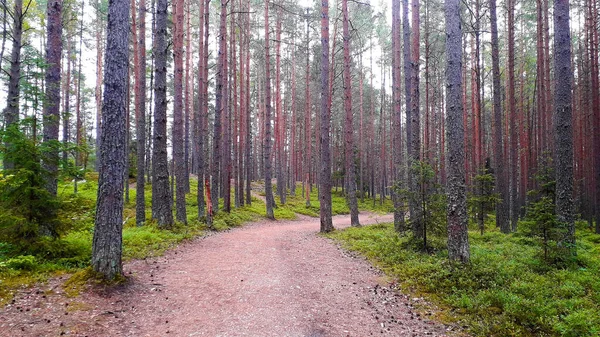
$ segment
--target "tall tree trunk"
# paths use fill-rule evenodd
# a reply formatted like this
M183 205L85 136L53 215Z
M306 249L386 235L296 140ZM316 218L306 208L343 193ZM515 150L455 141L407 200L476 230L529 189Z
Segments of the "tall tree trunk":
M69 38L67 38L66 57L67 70L65 75L64 90L63 126L63 147L62 156L63 166L67 168L69 151L67 150L70 139L70 109L71 75L71 42ZM102 97L102 84L103 80L102 71L102 53L100 52L97 56L100 61L97 61L97 70L98 72L96 86L96 93L97 113L96 117L97 123L96 132L97 130L96 147L96 170L98 170L101 156L100 149L101 121ZM97 35L97 43L99 43L100 35ZM96 47L101 50L100 44ZM102 81L98 82L98 78L102 79Z
M392 63L393 71L392 75L393 103L393 115L394 129L393 140L394 144L393 148L393 152L395 184L398 189L403 182L404 174L402 168L402 139L401 135L402 131L401 123L402 119L401 98L402 94L401 89L401 65L402 67L400 29L401 24L400 15L400 0L393 0L392 5L392 46L393 54ZM400 196L396 191L392 191L392 195L394 202L394 227L397 232L405 232L404 206ZM361 108L361 137L362 135L362 106Z
M490 0L491 35L492 49L493 94L494 110L494 146L496 181L496 186L500 199L496 205L496 224L502 232L508 233L510 230L508 206L509 198L507 186L506 175L504 169L505 161L504 157L502 121L501 96L499 58L498 31L497 29L496 0Z
M264 122L265 128L264 157L264 171L265 183L266 205L266 215L268 219L274 219L273 209L275 206L272 187L271 142L271 96L270 73L269 35L269 0L265 0L265 118Z
M350 56L350 41L349 20L347 0L342 0L343 24L344 54L344 98L345 120L345 159L347 186L348 186L347 195L348 205L350 209L352 226L360 226L359 218L358 205L356 193L356 172L354 156L354 144L353 133L354 129L353 122L352 99L351 73L350 68L351 63Z
M12 50L10 58L10 65L8 85L7 105L4 111L5 130L15 126L16 128L19 121L20 87L19 83L21 74L21 56L23 25L23 21L25 14L23 11L23 0L15 0L14 7L12 15L13 19L12 34ZM9 158L3 158L4 169L13 169L15 163ZM12 145L7 143L4 145L8 148Z
M145 168L146 158L145 154L146 138L146 122L145 124L146 116L145 110L146 106L146 60L145 27L146 5L145 0L139 0L138 17L138 63L136 71L136 119L137 160L136 193L136 225L142 225L145 221Z
M281 30L282 22L281 13L281 9L278 9L277 14L275 45L276 54L275 79L275 118L276 124L275 128L276 150L276 164L277 191L280 200L280 204L285 204L285 192L286 194L284 171L284 165L283 161L284 153L284 137L283 139L284 122L281 98Z
M174 97L173 118L172 141L173 147L174 173L176 185L175 193L176 209L176 217L179 222L187 223L187 218L185 201L186 187L186 171L184 142L183 85L183 63L184 17L184 0L175 0L173 3L174 10L173 35L174 78Z
M328 0L321 0L321 44L322 48L321 61L321 103L320 144L321 149L320 174L320 191L319 195L320 209L320 232L329 232L334 229L332 221L331 170L330 135L331 113L329 102L330 98L329 85L329 11Z
M464 112L461 99L462 87L462 52L461 45L462 35L459 0L445 0L446 33L447 37L446 46L447 63L446 72L447 81L446 130L448 141L448 182L447 186L448 204L447 214L448 218L448 252L450 260L468 263L470 259L470 251L468 238L465 176L463 171L465 158L464 153L464 130L462 121Z
M508 8L508 62L508 79L507 98L508 114L510 122L510 198L510 208L511 230L516 231L518 217L517 186L518 173L517 168L517 148L518 144L517 140L516 113L515 84L515 61L514 6L515 8L514 0L508 0L507 6Z
M409 167L415 167L420 161L420 149L421 145L420 136L420 93L419 89L420 83L419 73L420 53L420 37L419 0L412 0L412 28L411 63L412 67L411 74L411 84L410 88L411 92L411 105L410 122L407 126L410 130L410 139L407 140L409 162ZM426 234L423 219L423 212L421 208L421 202L415 198L411 198L410 209L410 220L412 224L413 233L416 238L423 238L424 242L424 247L426 250ZM419 175L414 173L410 175L409 183L411 191L419 196L423 193Z
M311 115L310 100L310 68L309 64L310 50L309 51L310 43L309 16L309 10L307 7L306 12L306 36L307 40L306 47L306 63L305 86L305 105L304 126L305 130L304 151L305 149L304 156L305 161L304 170L304 177L303 192L305 195L307 208L311 206L309 185L310 183L310 175L312 159L311 154L311 141L310 132L311 126L310 119ZM328 100L328 106L329 104L329 98Z
M250 101L251 97L250 90L250 36L246 34L245 36L246 54L246 59L245 61L246 65L245 69L246 73L245 77L246 83L246 97L245 101L246 119L246 141L245 145L246 149L245 153L246 171L246 204L251 205L252 201L251 194L252 166L251 158L252 140L252 116L250 106ZM246 31L250 32L250 0L247 0L247 6Z
M198 103L195 109L195 122L196 136L194 140L196 143L196 149L197 153L195 162L198 179L197 190L197 199L198 217L200 218L205 215L205 208L204 187L206 143L205 142L206 136L204 126L208 117L205 113L204 109L205 101L205 97L204 93L207 86L205 75L205 69L204 46L206 42L204 38L204 29L205 22L208 18L206 13L209 6L208 0L199 0L199 40L198 77Z
M154 114L152 173L152 218L157 220L159 227L164 228L170 228L173 224L172 203L172 195L170 191L169 180L169 174L167 152L167 107L166 84L167 58L168 47L166 39L167 35L167 20L168 16L167 9L167 0L157 0L156 5L156 21L155 25L153 54L155 58L155 78L154 97L155 101Z
M53 195L57 195L58 177L58 166L59 160L58 143L60 119L60 97L61 75L62 41L62 23L61 19L62 11L62 0L52 0L47 2L47 31L46 62L48 66L46 72L45 78L46 84L46 99L44 107L44 142L50 142L50 151L45 155L44 162L44 167L47 172L46 185L46 189Z
M556 214L559 221L567 226L567 232L563 244L574 255L576 254L574 216L573 187L573 140L572 117L571 48L569 16L569 0L554 0L554 35L555 57L554 71L556 77L554 95L555 114L554 119L555 155L556 193Z
M122 190L123 186L126 157L125 121L128 71L129 65L128 53L122 51L128 50L129 40L129 4L127 0L114 0L109 4L108 13L106 56L106 64L112 65L105 68L105 85L102 116L105 129L102 135L101 148L103 161L100 166L98 186L98 193L92 249L92 266L95 271L101 274L107 279L113 279L122 274L122 265L121 260L122 252L123 196Z
M96 34L96 85L95 90L96 114L96 163L95 167L98 171L102 160L101 155L100 146L102 126L101 122L102 120L102 104L103 62L103 50L101 42L102 38L102 23L100 5L100 0L97 0L95 4L96 20L97 27ZM68 134L66 126L63 130L65 146L68 141ZM70 68L69 57L67 56L67 66L69 69L67 72L67 82L69 81L70 75ZM63 151L63 159L66 165L67 159L67 152ZM65 90L65 95L68 95L70 88L68 84ZM65 109L67 112L69 103L66 99ZM70 48L67 46L67 55L69 55ZM68 114L66 111L64 116L68 119Z
M217 64L216 86L214 124L213 141L213 155L211 163L212 184L211 189L211 197L213 212L218 212L219 182L220 164L222 159L221 146L221 141L222 128L221 121L224 108L224 67L226 48L226 7L227 3L221 0L221 8L219 28L219 48Z

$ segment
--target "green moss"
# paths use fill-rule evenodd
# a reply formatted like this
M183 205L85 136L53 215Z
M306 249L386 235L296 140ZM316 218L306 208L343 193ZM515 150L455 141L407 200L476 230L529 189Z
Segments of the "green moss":
M447 253L442 249L430 255L420 253L410 249L410 237L399 237L394 231L392 223L337 231L327 235L341 242L349 249L361 252L390 275L398 279L400 286L403 290L426 296L445 310L436 316L445 321L458 321L468 326L470 334L477 336L596 336L600 331L600 280L597 276L600 272L600 261L597 243L592 242L596 235L585 231L578 234L578 263L567 268L559 269L550 267L539 258L539 248L519 233L504 235L491 228L482 236L474 231L470 233L471 263L465 266L457 266L447 262Z

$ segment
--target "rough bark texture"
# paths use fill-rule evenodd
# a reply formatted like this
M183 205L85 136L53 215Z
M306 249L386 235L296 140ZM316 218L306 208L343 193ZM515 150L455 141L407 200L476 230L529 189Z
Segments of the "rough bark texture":
M214 127L213 136L213 155L211 165L211 175L211 197L213 212L218 212L219 184L219 178L221 158L221 140L222 128L221 121L224 111L223 107L224 95L224 61L226 50L226 2L221 0L221 8L219 28L219 49L218 53L216 81L215 102Z
M508 206L509 198L505 171L504 168L505 163L503 147L503 134L502 121L501 98L499 52L496 7L496 0L490 0L491 35L492 53L493 89L494 121L494 126L493 131L496 180L496 186L500 199L496 205L496 224L502 232L506 233L510 232Z
M56 195L58 180L57 180L59 156L58 147L58 143L60 119L60 97L61 75L62 41L62 24L61 20L62 6L62 0L50 0L47 5L47 35L46 62L48 66L45 77L46 83L46 99L44 109L44 142L55 142L50 146L50 150L44 157L44 168L47 172L46 187L51 194Z
M322 48L321 61L321 105L320 144L321 150L320 173L320 191L319 195L320 209L320 232L329 232L334 229L332 221L331 170L330 135L331 113L329 105L329 51L329 11L328 0L321 0L321 44Z
M270 219L274 219L273 209L275 204L272 187L272 175L271 152L271 96L270 73L269 35L269 16L269 0L265 0L265 80L265 126L264 157L264 171L265 183L266 205L266 217Z
M8 84L7 105L4 111L4 121L5 129L17 124L19 120L20 85L19 84L21 73L21 56L23 25L23 0L15 0L14 7L12 15L13 19L12 34L12 49L10 59L10 66ZM4 169L12 169L15 164L5 158L3 162ZM9 148L10 144L4 144Z
M207 117L204 113L204 105L205 101L204 92L206 87L205 72L204 43L205 45L204 32L205 20L209 19L205 16L206 8L205 4L206 0L199 0L199 39L198 78L198 103L195 108L194 126L196 134L194 141L196 142L195 148L197 153L195 162L198 179L197 190L197 198L198 218L205 215L204 181L205 165L205 147L206 132L203 128Z
M412 0L412 28L411 63L412 69L410 74L411 80L410 122L407 126L410 131L410 139L407 138L409 170L421 161L420 151L421 144L420 139L420 95L419 88L420 80L419 76L420 42L419 0ZM423 219L421 203L417 198L410 198L410 221L412 225L413 235L417 238L423 238L425 248L426 244L426 234ZM419 176L413 172L409 177L410 190L417 195L422 195L423 193Z
M187 223L187 218L185 201L186 185L186 164L184 140L183 91L183 55L184 51L183 47L184 35L184 4L183 0L174 0L175 18L173 26L173 37L174 75L174 96L172 142L173 146L174 174L176 182L175 196L176 206L176 218L178 222Z
M145 154L146 136L146 121L145 123L146 115L145 111L146 99L146 55L145 32L145 25L146 5L145 0L139 0L138 15L138 63L136 71L136 129L137 151L137 166L136 189L136 225L142 225L145 221L145 170L146 158Z
M351 73L350 68L351 64L350 55L350 41L349 20L347 0L342 0L343 24L344 56L344 98L345 120L345 160L347 187L347 195L348 205L350 209L352 226L360 226L358 214L358 205L356 193L356 172L354 156L354 142L353 135L354 131L353 122L352 99Z
M446 45L447 65L446 69L447 85L446 110L446 130L448 142L447 168L448 172L447 192L448 200L447 216L448 220L448 251L450 259L464 263L469 262L470 256L468 237L466 199L466 191L464 169L465 158L464 153L464 126L462 121L464 112L461 98L462 92L462 35L459 0L445 0L446 33L447 37Z
M573 188L573 140L572 117L571 49L569 19L569 0L554 0L554 15L555 77L556 75L554 98L555 113L554 120L555 167L556 183L556 213L558 221L567 225L567 232L563 244L567 246L574 255L576 251L575 242Z
M168 49L166 41L167 31L167 0L157 0L156 7L155 39L154 43L155 71L155 83L154 94L155 98L152 170L152 218L157 220L159 227L166 228L171 227L173 223L172 204L172 195L170 191L169 180L169 174L167 152L167 106L166 87L167 53Z
M400 15L400 0L393 0L392 5L392 39L393 61L392 83L393 93L393 117L394 129L393 140L394 144L393 149L393 154L395 182L396 187L399 188L403 182L404 175L402 168L402 146L401 135L402 131L401 124L402 117L401 104L401 51L400 28L401 24ZM404 232L405 228L403 203L401 202L400 197L394 190L392 195L394 203L394 227L397 232ZM362 113L361 115L361 137L362 135ZM361 99L362 97L362 85L361 87ZM362 174L361 176L361 186L362 184Z
M105 128L102 134L101 148L103 160L100 164L98 187L98 194L92 250L92 266L95 271L102 274L106 279L113 279L122 274L121 258L122 254L122 238L123 190L126 155L126 135L125 124L127 84L129 65L128 53L129 33L129 0L114 0L109 4L108 13L107 38L104 83L103 111L102 116Z
M518 171L517 170L517 144L516 109L515 86L515 50L514 5L514 0L507 0L508 18L508 59L507 61L508 65L507 69L508 75L507 101L510 130L510 150L509 154L510 158L510 202L509 206L510 210L511 231L516 230L518 215L517 188Z

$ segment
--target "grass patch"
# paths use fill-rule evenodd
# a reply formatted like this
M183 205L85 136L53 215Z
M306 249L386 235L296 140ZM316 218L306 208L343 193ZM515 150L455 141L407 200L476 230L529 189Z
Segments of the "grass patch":
M399 237L394 231L392 223L358 228L352 228L328 234L330 238L340 241L347 248L362 253L391 276L397 278L402 290L425 296L445 309L437 317L444 321L457 321L467 326L471 334L479 336L598 336L600 331L600 248L598 244L600 237L587 231L578 231L578 263L568 268L560 269L550 267L540 260L540 247L534 240L519 233L505 235L493 230L481 236L475 231L470 232L472 264L465 266L451 265L447 259L447 251L439 250L433 254L423 254L410 249L410 237Z
M300 183L296 189L296 195L288 195L286 198L286 203L282 206L276 192L276 186L274 186L274 192L275 200L278 206L274 211L276 219L289 219L282 214L283 217L278 217L278 211L288 210L289 214L295 213L313 217L319 217L319 212L320 208L317 187L313 188L310 194L310 206L306 206L306 200L302 195L302 187ZM359 211L367 211L380 214L384 214L393 212L393 204L390 198L386 198L385 200L365 198L363 201L358 197L358 203ZM341 215L350 213L345 196L341 190L335 191L332 191L332 215Z

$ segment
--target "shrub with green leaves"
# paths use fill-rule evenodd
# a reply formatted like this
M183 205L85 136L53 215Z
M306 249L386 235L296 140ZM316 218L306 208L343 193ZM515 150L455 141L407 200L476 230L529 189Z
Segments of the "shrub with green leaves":
M4 160L14 164L0 173L0 240L14 244L23 251L33 244L36 239L44 235L57 237L60 229L56 216L59 203L56 198L46 190L44 178L48 175L43 169L41 163L42 154L41 145L34 139L29 138L15 126L7 129L2 135L2 151Z

